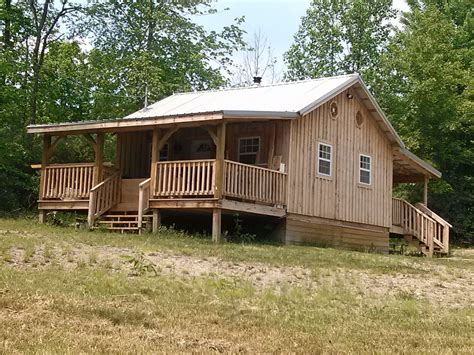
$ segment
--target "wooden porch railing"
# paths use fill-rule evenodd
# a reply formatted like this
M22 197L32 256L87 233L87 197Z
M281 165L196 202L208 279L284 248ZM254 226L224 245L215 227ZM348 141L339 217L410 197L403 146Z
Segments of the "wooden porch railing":
M287 174L278 171L240 163L232 161L226 160L224 170L224 196L239 198L252 201L281 205L286 205Z
M88 222L89 226L93 226L95 220L112 207L118 202L120 190L120 172L116 172L110 176L106 179L91 189L90 194L88 213Z
M445 252L449 251L449 230L448 235L446 239L446 226L443 226L438 222L423 211L404 200L396 198L392 198L392 224L403 228L404 232L414 236L428 247L429 256L433 254L435 244Z
M224 166L223 196L261 203L277 205L286 205L287 174L278 171L231 161L225 159ZM195 160L193 161L173 161L156 163L156 174L152 188L152 198L175 197L173 198L214 196L214 187L216 183L216 160Z
M42 193L39 199L87 199L93 184L93 174L94 168L93 164L83 163L78 164L58 164L46 166L42 171L43 177L42 179L43 185L41 189Z
M428 207L421 203L416 203L415 206L417 208L434 220L436 223L436 229L434 242L438 244L441 248L442 247L444 252L447 253L449 252L449 239L450 229L453 226L438 215L429 209Z
M190 161L178 161L160 162L156 163L156 179L152 190L154 197L175 197L198 196L214 196L215 172L215 160L192 160Z
M139 184L139 192L138 213L138 228L141 229L143 224L143 216L149 209L150 187L151 178L149 178Z

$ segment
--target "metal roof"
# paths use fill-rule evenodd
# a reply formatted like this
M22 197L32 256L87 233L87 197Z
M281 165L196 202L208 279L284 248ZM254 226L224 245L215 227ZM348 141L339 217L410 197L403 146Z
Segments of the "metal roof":
M213 90L174 94L124 118L127 119L142 119L169 116L180 116L211 112L223 112L225 117L272 115L278 117L295 117L304 110L332 96L339 90L346 87L360 78L358 74L347 75L275 84L217 90Z

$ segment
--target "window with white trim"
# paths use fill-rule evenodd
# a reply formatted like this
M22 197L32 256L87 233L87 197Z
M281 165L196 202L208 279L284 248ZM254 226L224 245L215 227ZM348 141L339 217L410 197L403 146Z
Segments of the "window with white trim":
M239 162L246 164L257 164L257 156L260 149L260 137L245 137L239 139Z
M367 185L371 185L371 157L367 155L360 154L359 157L360 157L359 162L359 183Z
M319 175L327 176L331 176L332 168L332 146L328 144L322 143L318 143L318 162L317 171Z

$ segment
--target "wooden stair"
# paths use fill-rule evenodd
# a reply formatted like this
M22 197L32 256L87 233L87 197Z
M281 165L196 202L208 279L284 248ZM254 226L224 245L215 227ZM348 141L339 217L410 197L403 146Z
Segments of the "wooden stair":
M122 233L138 233L140 234L143 230L147 230L151 228L152 215L143 215L142 222L142 228L140 229L138 223L139 218L138 216L138 212L134 211L114 211L103 215L97 220L95 224L95 228L99 228Z
M415 243L420 251L424 254L431 257L435 254L447 254L449 251L449 231L452 226L447 222L424 205L420 203L413 205L404 200L394 198L392 208L392 221L393 227L391 231L396 234L402 234L407 242Z

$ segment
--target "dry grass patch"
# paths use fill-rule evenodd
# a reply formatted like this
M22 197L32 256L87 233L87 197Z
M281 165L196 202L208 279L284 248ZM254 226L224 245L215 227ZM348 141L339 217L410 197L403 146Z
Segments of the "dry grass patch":
M155 352L159 350L165 352L293 352L316 353L322 352L441 353L474 353L474 343L472 339L474 260L464 250L453 258L433 259L376 255L318 248L223 244L216 246L207 241L169 232L161 235L128 236L31 225L24 221L0 220L0 336L3 352ZM25 259L25 250L34 250L33 254Z

